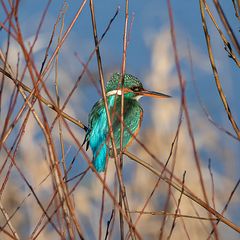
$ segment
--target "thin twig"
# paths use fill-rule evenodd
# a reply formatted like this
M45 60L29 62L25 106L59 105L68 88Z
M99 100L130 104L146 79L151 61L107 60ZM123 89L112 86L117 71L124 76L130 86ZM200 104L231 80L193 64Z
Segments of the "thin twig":
M82 3L76 13L74 17L69 26L63 35L63 36L54 51L51 57L46 65L46 66L42 72L41 77L43 78L45 76L51 65L51 64L60 48L61 48L67 37L71 31L73 27L74 26L76 21L81 13L87 1L88 0L83 0Z
M199 220L213 221L217 221L219 219L215 218L209 218L197 216L188 215L175 213L171 213L164 211L146 211L142 212L141 210L135 210L137 211L132 211L129 213L134 213L139 214L141 213L146 215L161 216L169 216L179 218L177 217L183 218L187 218Z
M212 171L211 166L211 160L209 157L209 160L208 167L211 179L211 186L212 194L211 192L212 196L212 200L213 208L216 209L215 202L215 193L214 180Z
M195 79L193 68L193 64L191 50L189 43L188 46L188 53L190 61L191 77L191 79L193 83L193 85L197 99L203 111L203 112L210 123L218 129L234 139L238 141L240 140L232 133L224 128L214 121L212 117L209 113L207 109L204 105L199 92Z
M179 119L177 128L176 133L172 142L169 155L163 168L161 171L160 177L158 179L154 187L149 196L145 202L143 207L141 211L143 212L144 212L155 191L157 187L158 187L161 180L161 178L163 175L172 156L175 145L177 145L178 140L178 136L179 134L182 121L182 108L181 108L179 116ZM140 213L136 220L134 224L136 226L138 222L139 221L142 214ZM160 238L158 239L161 239L161 235ZM172 178L172 175L171 176Z
M8 214L4 208L2 204L1 197L0 200L0 210L2 213L2 214L6 220L8 224L8 226L12 232L14 236L14 238L18 240L20 239L17 232L16 231L11 222ZM1 227L0 229L2 230Z
M67 4L68 3L64 2L63 6L54 25L50 39L48 45L46 49L45 54L41 67L40 71L40 75L41 75L45 64L48 57L49 50L51 46L54 36L57 26L59 22L63 17L67 9ZM58 45L60 43L59 39L58 41Z
M239 55L240 53L240 47L237 39L228 21L220 4L218 0L213 0L215 6L219 16L221 20L224 27L225 27L226 31L228 34L234 46L238 53Z
M116 207L118 208L116 209L121 209L122 213L123 214L125 219L129 225L131 224L129 221L129 220L124 211L120 206L117 201L115 195L113 194L112 193L107 185L104 185L104 181L100 175L96 170L93 165L91 161L88 157L86 153L87 152L82 151L82 153L84 157L87 161L92 170L95 174L98 179L104 187L106 191ZM81 146L81 145L78 140L74 135L72 130L69 127L65 121L64 121L66 129L67 129L70 135L71 136L78 147L80 150ZM137 230L133 227L135 226L131 226L134 230L138 238L141 239L139 234ZM70 192L70 196L72 193L79 183L78 181ZM50 216L50 220L51 219L54 214Z
M234 8L235 12L235 16L239 19L237 20L240 20L239 17L240 8L240 4L239 0L236 0L237 2L236 4L235 0L233 0L232 1Z
M227 40L225 36L219 27L212 13L211 12L209 7L206 1L204 2L206 10L212 21L216 28L219 33L220 36L224 44L224 48L227 52L230 58L232 58L234 60L238 67L240 67L240 63L237 57L233 51L231 46L229 42Z
M28 187L32 193L36 200L39 206L47 218L49 222L53 227L59 235L60 236L62 236L61 232L59 230L51 219L43 206L41 202L34 191L32 186L31 186L29 182L21 171L19 167L16 163L14 158L13 158L11 154L5 145L4 143L3 147L6 152L10 158L17 170Z
M196 196L191 192L185 188L184 189L183 194L204 208L222 222L230 227L239 233L240 233L240 226L238 226L222 215L215 210L202 200ZM127 156L132 160L138 163L156 175L156 176L160 177L161 175L157 170L147 163L143 161L133 154L125 150L124 153ZM168 178L166 177L161 177L163 181L170 185L175 189L180 192L182 191L182 187L177 183L175 183Z
M120 163L117 152L112 125L110 114L109 112L107 99L105 90L103 72L100 53L99 48L99 43L97 34L97 30L95 16L93 0L90 0L90 6L92 21L93 32L96 50L96 52L98 67L100 82L102 93L103 98L104 102L104 106L106 111L108 125L110 138L112 146L113 154L115 162L118 179L121 190L121 193L123 198L124 206L126 211L126 215L130 223L129 227L130 227L131 230L132 222L131 217L129 213L129 211L127 211L128 207L128 203L127 201L125 188L122 177Z
M187 126L188 131L192 146L193 153L199 179L201 187L201 190L203 194L205 202L209 205L208 202L208 197L206 192L205 185L201 168L201 165L199 157L197 150L195 139L194 137L192 125L190 117L185 94L184 81L182 76L177 47L177 43L176 38L174 23L173 15L171 5L171 1L169 0L167 1L170 24L171 36L171 37L174 54L174 57L180 86L181 92L182 104L186 118ZM211 223L214 228L214 222L211 222ZM217 239L217 233L216 231L215 236ZM208 212L210 218L210 212Z
M235 185L231 193L230 194L230 195L227 202L224 207L221 213L223 215L226 211L232 198L238 187L240 183L240 178ZM212 234L214 233L215 229L212 229L211 233L209 235L208 240L209 240ZM220 219L218 219L216 223L216 225L218 225L220 221Z
M63 217L62 217L66 223L67 229L69 236L70 239L74 240L76 237L74 236L74 232L72 216L70 212L69 208L73 208L71 199L67 197L65 197L67 201L63 201L63 205L62 207L63 213ZM61 120L62 120L60 117L58 126L59 130L59 136L61 148L62 157L62 162L65 178L64 184L61 185L63 195L62 193L61 199L65 199L62 197L69 195L69 191L67 183L67 172L65 160L65 156L64 143L63 136ZM57 104L58 110L60 107L60 101L58 85L58 63L59 51L56 55L55 70L55 91L57 100ZM59 35L58 40L59 44L60 40L63 30L64 26L64 18L65 10L63 10L61 16L59 20L61 19L61 26ZM63 231L63 234L65 234L65 231ZM43 70L43 66L42 64L42 68ZM44 55L47 56L47 55L48 54Z
M174 140L171 145L170 153L167 161L168 163L169 162L171 155L174 154L173 157L174 160L172 166L172 170L170 176L170 181L172 181L174 173L173 172L175 167L177 150L178 145L179 135L180 129L182 122L183 111L182 104L180 106L180 110L178 124L177 130L175 135ZM163 239L164 229L166 222L166 217L168 216L164 216L163 220L161 224L160 232L159 237L160 240ZM171 187L169 184L168 189L168 191L167 198L165 202L164 210L167 211L167 210L169 206L170 197L171 193ZM166 163L163 169L161 172L161 177L163 173L163 171L164 169L164 172L167 167L167 163ZM174 145L176 145L175 148L174 150ZM159 179L160 181L160 178Z
M123 147L124 127L124 79L126 67L126 62L127 44L127 40L128 20L128 15L129 1L127 0L125 2L125 19L123 37L123 48L122 61L121 72L121 76L119 84L121 87L121 107L120 112L121 110L120 119L120 124L121 122L120 131L120 153L119 155L120 167L119 171L121 175L121 179L123 178L122 174L123 164ZM122 205L122 201L124 201L125 208L126 214L127 215L129 216L130 222L132 221L129 213L129 208L126 193L124 190L124 188L120 183L119 190L119 204ZM119 211L120 234L120 240L124 240L124 223L122 214ZM134 240L136 238L131 228L130 229L130 234Z
M114 208L111 213L110 219L109 219L107 223L107 227L105 237L104 239L107 240L107 239L109 232L109 228L114 215Z
M85 131L87 131L87 126L82 123L82 122L75 119L66 113L61 111L59 108L40 95L36 96L35 94L35 98L36 97L48 107L56 112L63 117L67 119L71 122L75 124L81 128ZM14 81L15 85L20 87L24 90L30 93L32 92L32 89L31 89L21 82L13 77L10 73L6 72L5 70L0 67L0 72L1 72L9 78ZM4 141L2 138L1 140L4 142Z
M185 180L186 171L184 171L182 183L182 188L179 199L178 200L177 207L175 213L175 214L172 225L170 231L170 232L167 238L169 240L171 238L175 225L177 216L176 218L176 216L178 213L181 201L183 195Z
M77 80L72 89L68 95L66 99L62 105L61 111L63 111L65 108L72 95L77 88L80 82L80 81L87 70L88 68L88 66L94 55L101 42L104 38L109 30L113 22L117 16L119 12L119 8L118 7L114 15L110 20L105 30L98 41L97 44L93 50L90 54L88 59L85 64L83 69ZM59 116L57 116L54 120L52 124L52 126L54 125L56 121ZM87 132L87 127L86 130Z
M218 91L220 97L224 106L226 112L234 130L239 140L240 140L240 131L233 117L229 106L225 95L222 88L219 78L217 69L214 58L211 45L210 39L210 35L209 35L207 26L205 18L204 7L204 2L203 0L199 0L201 16L202 20L203 28L205 36L205 38L208 50L209 59L211 64L214 77L215 81Z
M154 169L129 152L125 150L124 153L126 155L131 159L132 159L145 167L154 173L158 176L160 176L160 174ZM224 217L223 217L213 209L211 209L213 215L214 215L223 222L227 225L235 230L235 231L240 232L240 228ZM189 198L196 202L203 207L207 210L209 210L208 207L208 205L201 200L200 200L199 204L198 202L198 198L197 198L190 193ZM12 79L11 75L3 71L3 73L13 80L14 80L14 78ZM76 120L72 121L72 122L78 125ZM163 180L166 182L168 182L169 181L164 178ZM22 88L22 84L16 83L19 84ZM67 120L69 118L67 118L63 115ZM168 183L172 184L174 183L170 182ZM179 190L177 187L175 188L178 190ZM81 127L81 126L82 125L78 126ZM1 67L0 70L1 72ZM25 84L24 86L26 87ZM40 99L42 102L41 98ZM84 129L83 126L82 128ZM24 90L26 90L25 88ZM188 196L187 194L186 196ZM186 188L185 189L186 191ZM185 192L184 193L185 195Z

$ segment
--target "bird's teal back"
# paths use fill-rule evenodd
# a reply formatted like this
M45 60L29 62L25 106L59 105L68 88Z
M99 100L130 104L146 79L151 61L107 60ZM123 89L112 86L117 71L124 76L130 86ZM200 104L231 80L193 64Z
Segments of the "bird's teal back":
M103 100L101 99L94 105L89 115L89 131L87 134L87 140L93 152L93 163L97 171L100 172L105 170L106 160L109 155L111 148L111 142L108 125L106 113ZM143 111L140 105L137 100L128 98L124 98L124 125L123 148L124 148L130 143L132 138L137 132L141 124ZM112 120L112 128L113 128L115 144L118 151L120 148L120 133L121 125L120 121L121 105L121 96L116 95L112 95L107 97L108 101L108 106Z

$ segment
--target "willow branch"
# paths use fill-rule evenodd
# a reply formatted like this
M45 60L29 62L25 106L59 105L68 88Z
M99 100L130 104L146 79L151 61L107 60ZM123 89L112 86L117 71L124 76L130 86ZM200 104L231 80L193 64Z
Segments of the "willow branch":
M93 32L96 50L97 61L101 87L103 100L104 100L104 106L106 111L107 119L109 130L110 137L113 149L113 153L115 161L117 175L121 191L121 193L123 197L124 206L126 211L126 215L129 221L129 226L132 233L131 225L132 227L132 221L129 212L128 202L127 201L125 188L121 172L120 163L117 152L112 125L110 114L108 107L108 104L106 95L104 82L103 71L100 53L99 47L99 43L97 34L97 30L95 16L93 0L90 0L90 6L92 22Z
M160 174L157 170L147 163L143 161L133 154L125 150L124 153L127 156L132 160L136 162L144 167L153 173L158 177L162 179L165 182L170 185L175 189L184 195L189 198L202 207L215 216L217 219L218 220L223 223L235 230L236 232L240 233L240 226L238 226L225 217L221 214L211 207L205 202L196 196L191 192L185 188L183 189L181 185L170 180L169 178L161 176L161 172Z
M232 114L225 95L224 93L220 82L218 73L214 58L211 45L210 39L210 35L209 35L207 26L205 18L204 7L204 0L199 0L201 16L202 20L203 28L205 36L205 38L208 50L208 53L212 69L215 81L218 91L226 112L234 130L239 140L240 140L240 131L236 123Z
M39 94L38 95L34 95L34 97L38 98L38 100L39 100L43 103L48 107L53 110L66 119L75 124L81 128L85 131L87 131L88 127L81 122L82 121L77 120L66 113L62 111L57 106L50 102ZM0 72L4 74L6 76L12 80L13 80L14 84L18 87L20 87L25 91L29 93L33 92L31 91L33 90L21 82L17 79L13 77L13 76L2 68L0 66Z

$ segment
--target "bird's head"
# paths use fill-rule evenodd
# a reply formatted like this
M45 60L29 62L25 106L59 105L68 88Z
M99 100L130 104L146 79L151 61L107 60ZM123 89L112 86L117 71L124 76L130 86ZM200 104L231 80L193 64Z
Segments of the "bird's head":
M130 74L125 74L124 77L124 85L123 89L125 98L130 98L138 100L139 99L143 96L146 96L158 98L167 98L171 96L162 93L146 90L141 83L138 78ZM111 78L107 83L106 88L106 94L107 96L116 95L122 95L121 80L121 73L114 73Z

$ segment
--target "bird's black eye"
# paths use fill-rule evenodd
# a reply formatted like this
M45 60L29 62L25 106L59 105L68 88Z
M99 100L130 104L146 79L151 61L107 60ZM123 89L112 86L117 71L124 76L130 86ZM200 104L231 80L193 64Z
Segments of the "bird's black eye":
M141 91L141 88L136 86L135 86L130 89L134 92L138 92Z

